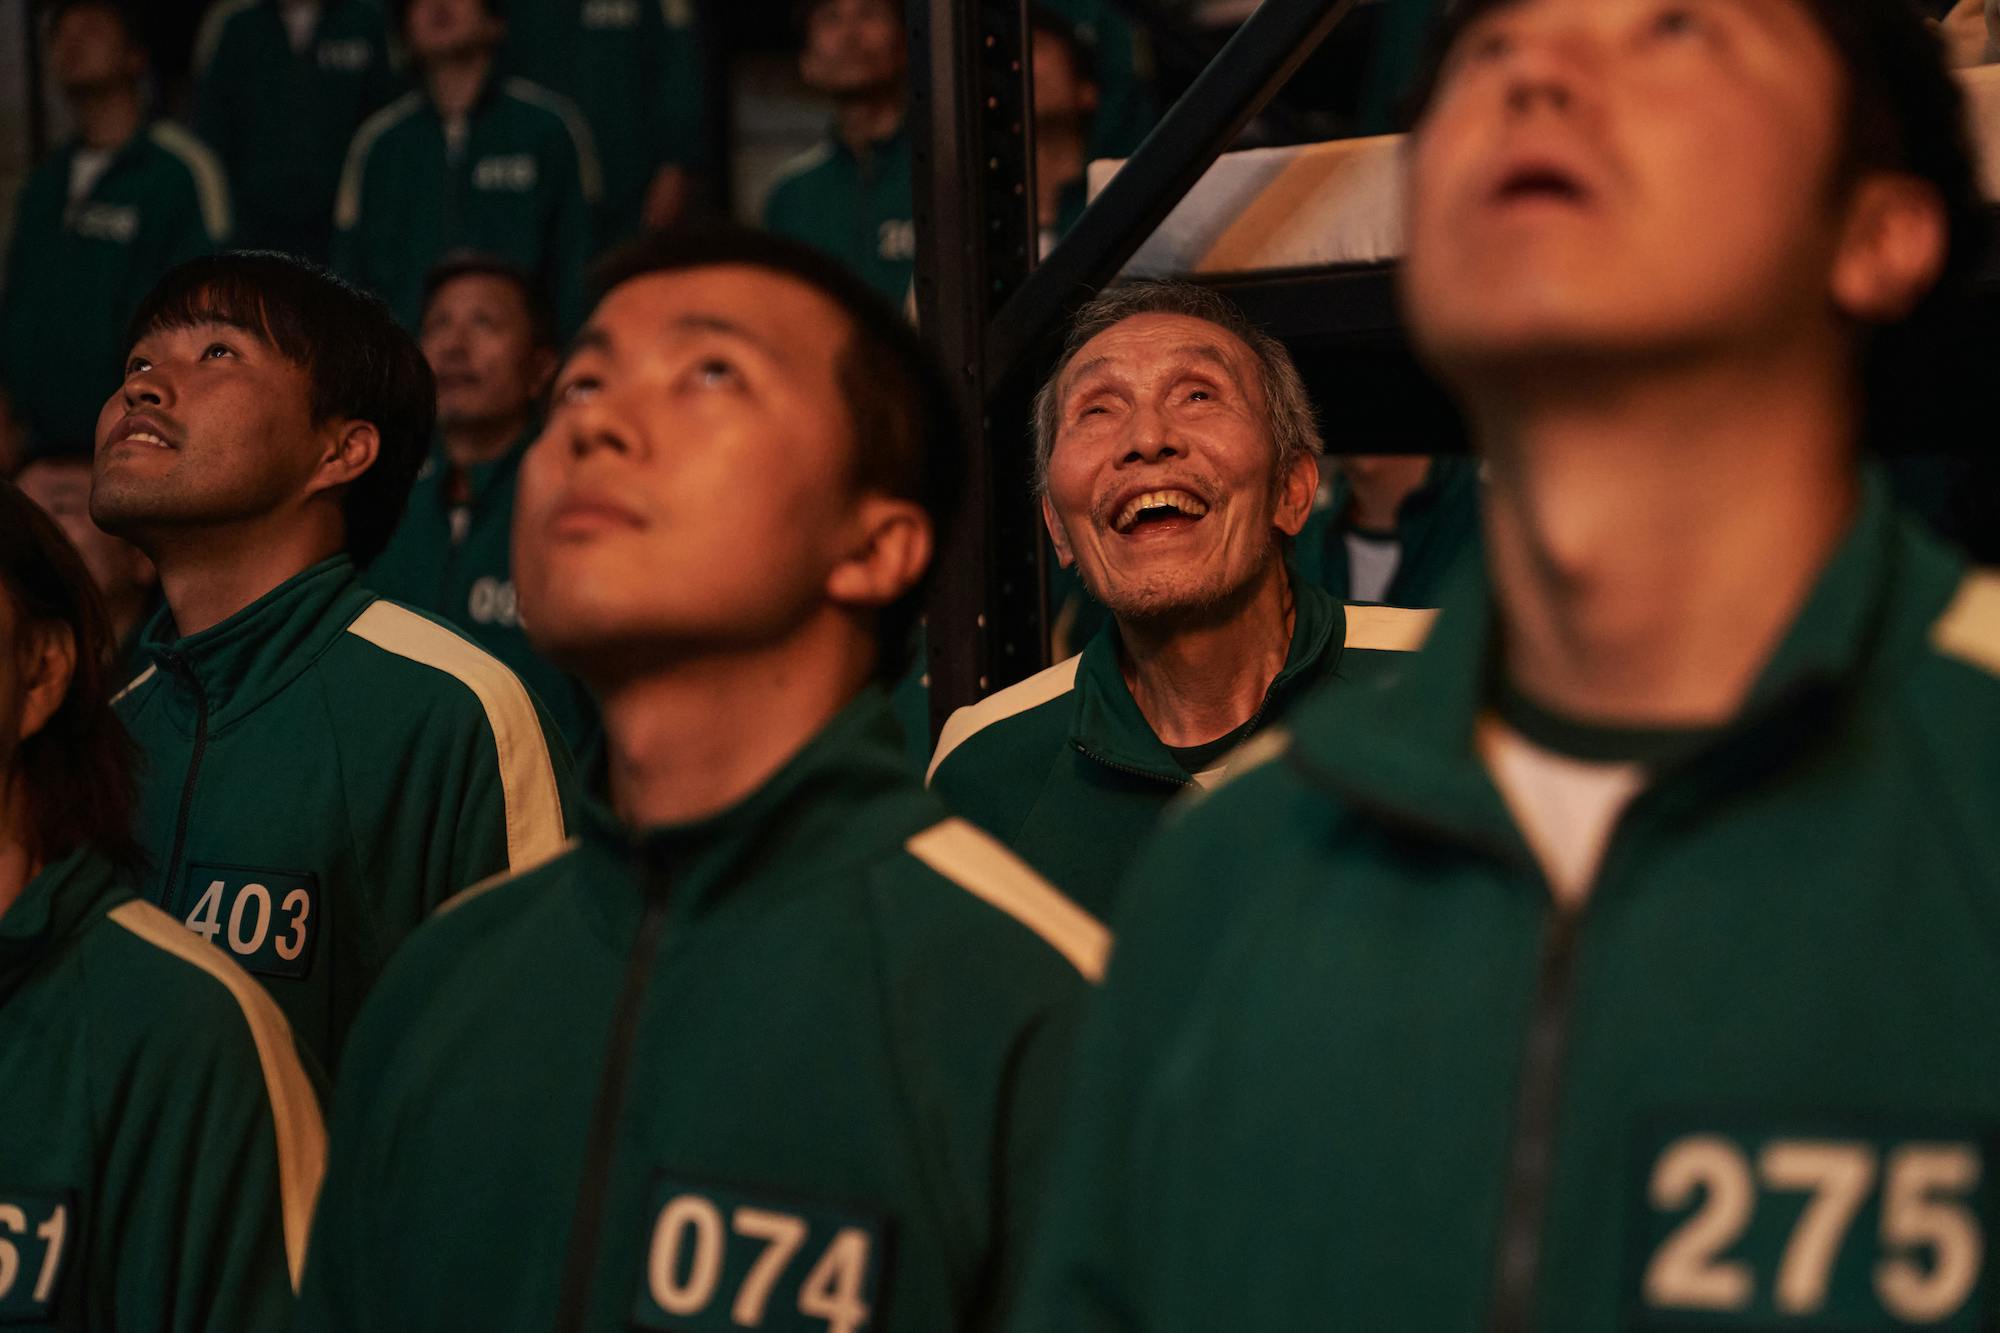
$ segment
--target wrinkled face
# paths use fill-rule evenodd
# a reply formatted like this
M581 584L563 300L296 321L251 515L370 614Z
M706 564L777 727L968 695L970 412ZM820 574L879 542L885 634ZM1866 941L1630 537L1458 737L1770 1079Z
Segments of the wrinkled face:
M1281 558L1280 535L1296 535L1305 520L1317 478L1312 459L1302 458L1281 477L1257 362L1240 338L1206 321L1178 315L1148 314L1127 318L1084 344L1063 371L1058 390L1058 424L1049 462L1045 518L1062 563L1075 564L1088 590L1122 619L1148 619L1194 613L1225 603Z
M906 38L899 7L889 0L825 0L814 7L807 18L804 48L801 55L801 74L808 87L831 96L860 94L887 88L901 82L907 61Z
M411 56L419 62L458 55L497 44L502 36L502 24L488 13L484 0L411 0L405 19L404 33Z
M537 346L532 318L516 284L494 275L472 274L449 281L435 293L424 312L419 341L437 380L439 428L448 429L467 425L526 420L552 372L554 357L549 349Z
M619 285L602 300L558 376L547 426L524 459L516 505L513 564L523 620L540 649L592 681L642 660L653 665L685 655L737 651L779 642L826 604L828 576L853 545L857 499L849 412L839 385L839 364L852 335L846 317L833 302L797 279L750 266L720 265L643 276Z
M56 84L75 93L136 81L143 73L143 55L130 43L125 29L116 17L100 8L83 7L64 14L49 32L49 63Z
M1409 163L1409 250L1403 298L1418 343L1450 377L1580 353L1666 355L1759 338L1797 318L1823 316L1843 219L1833 187L1845 97L1838 57L1814 20L1796 0L1518 0L1474 24L1455 44L1434 101L1414 138Z
M123 386L107 401L98 419L90 511L99 526L156 554L155 543L170 532L220 526L266 516L308 491L321 454L311 414L309 374L260 335L230 324L206 322L183 328L154 330L141 337L128 354Z
M85 460L45 459L30 463L16 479L22 491L57 522L65 535L78 550L96 587L109 603L118 604L150 588L155 579L151 563L136 547L103 531L90 516L91 464Z

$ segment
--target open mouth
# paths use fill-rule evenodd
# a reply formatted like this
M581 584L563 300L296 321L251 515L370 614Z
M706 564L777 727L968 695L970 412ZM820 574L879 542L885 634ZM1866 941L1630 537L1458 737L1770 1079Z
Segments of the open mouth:
M1144 492L1128 500L1114 517L1112 528L1121 535L1129 535L1142 529L1158 525L1183 525L1201 520L1209 511L1209 506L1199 498L1186 491L1171 489Z
M1589 203L1590 193L1575 176L1559 168L1545 165L1530 165L1511 172L1503 178L1494 195L1495 202L1504 205L1544 202L1575 206Z

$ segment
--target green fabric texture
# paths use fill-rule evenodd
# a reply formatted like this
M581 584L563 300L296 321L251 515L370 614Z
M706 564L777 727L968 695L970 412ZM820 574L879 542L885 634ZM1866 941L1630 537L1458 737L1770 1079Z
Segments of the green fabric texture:
M162 121L137 134L119 150L85 198L72 206L68 196L75 141L57 151L28 177L17 202L5 273L4 307L0 307L0 372L14 411L29 435L29 454L89 454L93 451L98 413L120 383L126 324L157 281L173 265L221 247L231 235L228 192L216 158L183 129Z
M769 230L807 242L844 263L900 310L909 297L914 276L915 248L911 147L907 124L872 144L864 158L833 135L786 167L766 199L763 222Z
M385 297L402 325L414 332L421 322L424 275L445 254L466 248L506 259L536 278L553 303L562 337L577 331L587 313L583 274L596 245L593 212L601 192L596 154L582 116L568 100L516 76L490 79L469 115L464 143L453 152L441 117L423 92L410 92L371 117L355 135L345 161L335 208L334 268L345 277Z
M117 705L144 758L137 832L154 865L144 896L227 951L272 992L305 1047L332 1071L360 1003L401 940L438 904L465 887L561 845L573 781L568 754L554 728L506 669L442 623L377 597L357 583L351 562L343 555L316 565L218 625L182 639L165 610L149 625L144 646L156 667L131 685Z
M1193 786L1193 778L1155 734L1123 678L1116 622L1106 622L1077 658L955 714L943 733L929 781L945 804L992 833L1100 918L1112 916L1124 872L1174 799ZM1277 720L1314 687L1337 681L1375 678L1407 655L1346 646L1348 621L1343 607L1320 589L1295 578L1297 612L1288 657L1252 721L1254 731Z
M594 750L599 736L595 706L580 683L538 654L521 626L511 574L511 533L520 459L536 436L532 428L495 460L470 467L470 519L462 538L454 543L448 493L449 463L437 445L415 481L403 518L383 551L362 574L362 581L380 594L443 619L506 665L530 689L558 726L574 757Z
M150 942L107 913L134 906L132 892L109 864L86 848L49 865L0 920L0 1166L0 1325L96 1332L208 1333L215 1329L284 1329L293 1304L283 1223L276 1115L247 1016L221 979ZM272 1052L311 1095L287 1038ZM316 1142L317 1109L307 1108ZM142 907L168 932L177 928Z
M1103 933L993 842L945 813L908 772L884 694L871 686L758 791L703 821L633 833L600 808L585 817L578 847L547 865L454 904L410 941L363 1014L336 1103L334 1141L302 1297L301 1330L548 1329L556 1319L569 1248L576 1245L583 1329L960 1329L989 1326L1004 1313L1038 1185L1073 1013L1087 986L1080 969L1018 918L981 898L1004 878L1068 911L1073 931ZM630 1051L622 1113L600 1128L596 1111L613 1050ZM771 1248L739 1206L807 1224L788 1257ZM689 1211L719 1210L710 1242L666 1214L676 1198ZM600 1205L581 1204L591 1144L605 1150ZM957 838L960 860L920 860L925 831ZM637 978L628 1043L615 1039L622 977ZM832 1302L873 1317L844 1323L814 1309ZM704 1252L719 1256L712 1285L694 1280ZM751 1269L777 1262L759 1303ZM572 1219L599 1227L594 1247L580 1244ZM661 1305L660 1270L681 1290Z
M1408 672L1383 690L1329 691L1295 716L1290 749L1214 793L1155 844L1130 881L1115 963L1079 1043L1078 1079L1022 1330L1281 1328L1320 1316L1358 1328L1588 1330L1975 1327L1992 1307L1981 1237L1996 1234L1989 1131L2000 1111L2000 1052L1973 1016L2000 1004L2000 843L1992 813L2000 784L2000 589L1900 518L1877 487L1734 721L1707 751L1660 771L1619 820L1587 907L1563 914L1472 746L1492 663L1492 612L1482 579L1467 580ZM1804 1207L1829 1184L1827 1162L1855 1187L1813 1255L1792 1254Z
M225 0L209 13L197 41L193 124L225 166L238 204L237 243L247 248L278 249L325 263L330 253L335 196L346 148L362 122L399 92L404 82L392 65L386 17L372 0L335 0L322 10L311 37L299 51L292 48L278 0Z
M698 169L704 165L707 135L702 36L695 0L546 0L539 4L510 6L502 62L507 69L572 100L587 122L601 158L604 184L599 233L612 240L639 232L645 193L655 171L667 162Z
M1406 500L1398 514L1396 532L1402 555L1383 604L1411 608L1437 608L1459 564L1481 545L1478 460L1442 456L1434 459L1429 477ZM1314 510L1295 543L1296 563L1307 578L1342 599L1350 596L1350 573L1343 518L1351 501L1351 488L1332 463L1325 464L1334 479L1329 503Z

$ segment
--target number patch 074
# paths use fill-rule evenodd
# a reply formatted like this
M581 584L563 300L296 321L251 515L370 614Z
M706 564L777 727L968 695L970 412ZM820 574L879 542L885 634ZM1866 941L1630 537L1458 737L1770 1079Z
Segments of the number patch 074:
M65 1261L75 1241L75 1209L72 1196L66 1191L0 1189L0 1325L50 1321L54 1317Z
M787 1333L854 1333L875 1327L879 1275L884 1262L885 1229L878 1221L824 1206L750 1195L737 1190L662 1179L656 1187L648 1216L644 1266L631 1312L633 1323L642 1328L699 1331L761 1329Z
M175 909L186 928L226 951L247 971L263 975L301 979L309 974L320 918L321 900L315 877L311 874L232 866L190 864L182 896Z
M1693 1128L1649 1135L1642 1143L1634 1189L1639 1211L1627 1303L1633 1328L1811 1328L1817 1330L1968 1329L1985 1327L1988 1260L1996 1184L1989 1177L1989 1138L1983 1133L1933 1126L1905 1135L1825 1127L1746 1130L1741 1127Z

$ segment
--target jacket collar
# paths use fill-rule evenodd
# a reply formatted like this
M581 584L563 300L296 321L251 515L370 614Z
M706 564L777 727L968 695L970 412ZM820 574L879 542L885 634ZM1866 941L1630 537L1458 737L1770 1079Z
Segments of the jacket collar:
M483 509L496 492L510 486L518 471L525 452L539 435L539 425L532 423L494 458L469 465L466 470L471 484L472 507L475 511ZM452 466L440 436L434 439L417 482L420 486L436 493L433 502L443 505L443 484Z
M108 861L90 847L81 848L47 866L25 886L22 894L0 919L0 1003L4 1003L36 967L66 938L78 931L87 921L119 901L133 896Z
M1070 744L1088 758L1109 766L1179 786L1191 780L1148 723L1123 677L1116 621L1111 619L1085 646L1078 665ZM1344 647L1346 619L1342 603L1288 569L1295 601L1294 627L1286 661L1268 689L1256 716L1267 719L1285 709L1296 695L1332 673Z
M307 669L374 597L357 584L351 559L343 554L324 561L291 578L228 619L196 635L179 637L169 608L163 607L146 627L140 648L159 669L180 721L190 725L198 704L192 691L199 689L209 711L209 728L214 731L255 710Z

